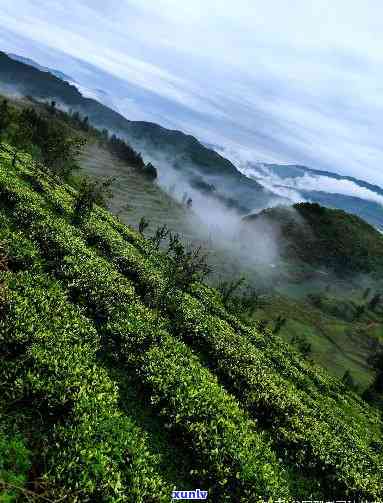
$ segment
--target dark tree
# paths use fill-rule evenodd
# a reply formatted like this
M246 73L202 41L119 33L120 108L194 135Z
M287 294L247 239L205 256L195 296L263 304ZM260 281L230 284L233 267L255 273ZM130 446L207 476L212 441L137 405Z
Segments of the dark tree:
M276 334L280 332L280 331L287 322L287 319L282 317L283 316L278 316L273 330L273 334Z
M374 295L374 296L370 301L368 305L371 310L374 311L379 304L380 304L382 295L379 293L378 293Z
M105 207L107 199L109 199L112 195L111 190L111 186L114 180L110 178L100 181L86 177L84 177L79 188L77 196L74 203L73 218L73 222L76 224L83 222L87 218L88 218L95 204Z
M1 104L0 107L0 138L1 138L8 127L10 123L11 119L11 115L8 104L8 101L4 99Z
M353 391L357 391L358 387L355 382L353 377L350 371L348 370L346 370L342 378L342 381L345 385L346 386Z
M170 232L165 223L163 226L157 228L153 237L150 238L150 240L153 244L154 249L157 250L159 249L161 242L165 240L166 239Z
M139 233L143 235L145 230L149 225L149 223L144 216L140 218L138 229L139 229Z

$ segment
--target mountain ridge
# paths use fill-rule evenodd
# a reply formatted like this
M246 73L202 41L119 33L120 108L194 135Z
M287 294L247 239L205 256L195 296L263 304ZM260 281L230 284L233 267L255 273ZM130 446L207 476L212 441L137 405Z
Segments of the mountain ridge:
M178 176L182 175L182 183L189 185L190 178L196 177L201 180L209 169L208 177L216 182L216 189L223 202L228 201L228 205L233 207L232 199L235 199L234 204L240 212L245 213L250 211L257 207L261 208L265 206L270 197L270 193L257 182L248 178L239 171L230 160L225 158L215 151L206 147L197 139L178 130L171 130L152 122L134 121L127 119L118 112L91 98L83 97L78 89L72 84L65 82L53 75L11 59L4 53L0 53L0 78L3 83L10 87L14 86L25 95L29 95L39 99L55 99L64 105L89 117L90 121L98 127L103 127L118 133L128 140L136 150L145 149L146 156L154 160L159 167L164 169L169 162L168 158L171 154L172 168ZM186 173L186 181L179 169L180 165ZM161 147L161 154L162 158L158 158L159 147ZM229 189L234 187L234 197Z
M67 75L62 71L41 65L33 59L16 54L12 53L6 53L10 58L21 63L31 66L41 71L50 73L60 79L66 81L76 83L76 81L74 78Z
M383 231L383 208L374 201L341 192L332 193L325 190L305 190L290 186L283 187L273 186L270 179L264 180L251 170L261 166L274 171L282 178L298 179L300 175L319 177L341 182L345 181L383 197L383 188L353 177L316 169L297 164L253 163L249 162L245 167L237 166L221 152L209 144L204 144L196 138L177 129L170 129L153 122L129 120L117 111L96 99L84 96L76 85L64 81L55 75L10 58L4 53L0 53L0 80L11 86L15 86L24 94L29 94L43 100L55 98L69 108L78 111L98 127L103 127L117 133L126 139L137 150L144 152L145 156L159 168L160 176L159 180L163 187L181 200L181 194L187 192L198 204L202 204L207 195L218 203L242 215L254 212L278 204L291 204L299 200L317 202L328 207L339 208L359 216ZM280 188L295 191L300 197L292 198Z

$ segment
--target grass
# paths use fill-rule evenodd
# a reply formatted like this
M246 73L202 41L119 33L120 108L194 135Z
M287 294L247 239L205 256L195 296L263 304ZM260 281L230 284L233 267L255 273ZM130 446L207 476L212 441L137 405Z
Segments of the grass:
M274 325L276 313L287 319L286 325L281 330L280 335L285 340L294 343L294 338L303 339L311 345L311 350L309 358L324 367L335 376L341 378L347 368L350 371L361 391L367 388L373 379L375 371L369 362L376 351L376 344L381 344L383 333L381 315L369 311L363 316L366 318L358 321L346 320L331 314L331 309L338 308L341 303L341 297L331 298L329 302L331 306L330 313L328 304L320 309L314 306L307 300L296 299L282 295L273 295L265 299L262 307L255 310L253 318L270 320L270 327ZM361 291L357 296L344 298L344 302L347 307L354 297L361 303Z

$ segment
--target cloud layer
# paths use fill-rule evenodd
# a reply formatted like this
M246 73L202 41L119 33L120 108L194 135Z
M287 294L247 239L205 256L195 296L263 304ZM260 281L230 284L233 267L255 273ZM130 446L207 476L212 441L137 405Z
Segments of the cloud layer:
M351 175L383 185L383 153L382 149L383 111L383 38L381 34L383 4L377 0L336 1L319 0L315 2L272 0L238 0L234 2L211 0L184 2L173 0L114 0L107 2L96 0L18 0L3 0L0 13L0 48L37 59L43 65L52 66L72 75L85 87L104 89L111 103L129 118L151 120L195 134L203 141L218 144L251 160L298 163Z
M361 186L353 180L334 178L324 175L313 174L309 172L302 173L301 176L281 177L266 165L260 164L255 166L244 167L240 170L248 176L256 178L260 183L270 190L281 196L286 197L294 202L304 201L305 197L303 194L316 191L353 197L376 203L381 206L383 212L383 195L380 194L366 187Z

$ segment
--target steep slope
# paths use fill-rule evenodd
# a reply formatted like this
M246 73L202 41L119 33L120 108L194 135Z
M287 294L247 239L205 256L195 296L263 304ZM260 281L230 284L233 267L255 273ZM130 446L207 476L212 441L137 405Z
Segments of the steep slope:
M192 241L197 239L197 234L193 228L197 223L196 219L192 213L187 211L185 206L178 203L151 180L144 177L125 163L119 160L104 148L100 148L97 144L90 142L86 147L80 159L80 164L83 172L100 179L106 175L117 179L113 186L113 196L109 203L110 210L124 221L128 221L137 226L143 216L149 224L147 232L153 234L157 228L165 224L174 232L182 234L185 239Z
M0 83L5 91L17 91L24 95L29 95L42 100L55 99L60 103L87 116L94 125L109 129L128 139L133 147L144 152L146 157L154 161L170 184L177 182L196 188L201 183L212 185L212 196L243 213L266 206L271 194L255 181L248 178L239 172L231 162L212 150L204 146L196 139L179 131L172 131L153 123L129 121L118 113L90 98L84 98L75 86L61 80L53 75L9 58L6 54L0 52Z
M16 438L31 482L48 496L67 494L82 501L168 501L172 483L169 472L164 469L166 454L175 443L174 465L186 466L184 484L208 490L211 501L257 502L260 498L327 498L334 494L345 494L350 498L378 498L383 496L381 421L378 413L322 370L303 360L271 332L261 333L227 313L218 294L190 276L183 276L183 255L161 254L151 243L103 209L95 207L88 219L74 225L73 214L77 192L63 183L59 184L22 153L14 166L12 149L4 145L0 154L1 238L7 270L1 274L1 283L7 292L1 315L2 346L7 350L0 356L2 425L2 446L11 446ZM156 428L149 429L143 420L138 421L136 401L143 403ZM162 443L157 443L154 433L163 431ZM22 485L26 475L19 479L20 491L31 489Z
M270 228L278 234L281 245L281 255L285 260L295 262L302 262L318 268L327 268L340 276L348 274L356 275L364 273L371 274L381 277L383 270L383 237L381 233L361 219L344 211L326 208L316 203L300 203L290 207L277 207L265 210L258 214L248 216L243 219L245 231Z

